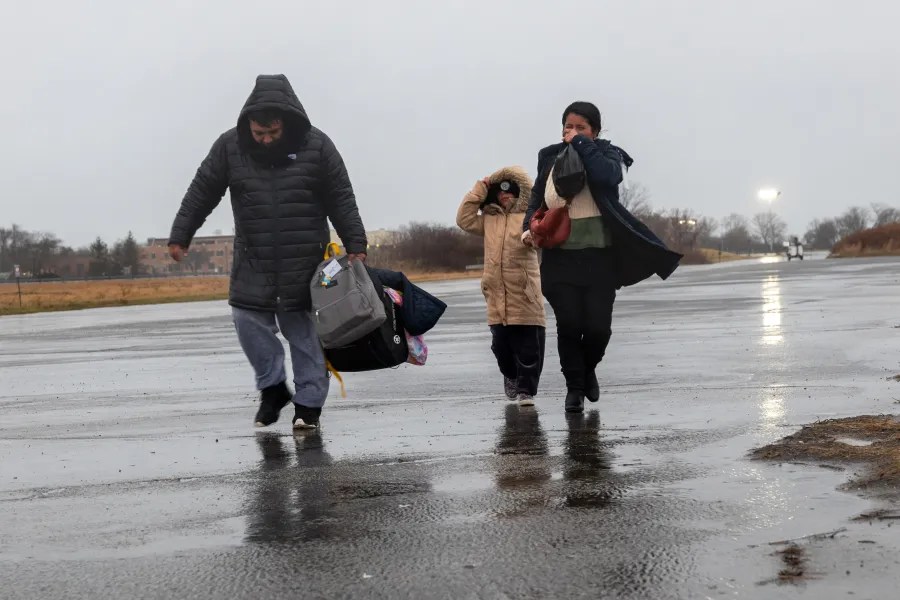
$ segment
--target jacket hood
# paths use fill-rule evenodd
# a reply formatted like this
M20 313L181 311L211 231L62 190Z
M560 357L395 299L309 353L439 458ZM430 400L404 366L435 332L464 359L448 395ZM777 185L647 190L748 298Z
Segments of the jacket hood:
M507 212L526 212L532 191L533 183L524 168L519 166L508 166L500 169L492 174L489 178L491 185L506 180L514 181L519 187L519 196L511 207Z
M288 144L295 147L311 128L311 124L304 108L295 93L288 79L282 74L276 75L260 75L256 78L256 82L253 90L243 106L238 119L237 128L239 141L244 148L249 148L253 142L250 132L248 115L253 112L261 110L278 110L284 113L284 129Z

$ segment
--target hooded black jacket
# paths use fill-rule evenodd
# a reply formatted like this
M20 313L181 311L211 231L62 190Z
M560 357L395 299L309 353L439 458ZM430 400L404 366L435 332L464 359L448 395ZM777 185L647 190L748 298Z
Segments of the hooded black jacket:
M239 116L237 126L219 137L200 166L182 202L173 224L169 242L187 248L196 232L229 189L235 224L234 256L228 302L233 306L254 310L308 310L310 306L309 284L330 238L327 219L331 220L348 253L366 252L367 240L347 171L341 156L327 135L313 127L286 77L282 75L260 75ZM276 109L284 113L283 154L264 158L258 153L250 132L248 114L262 109Z

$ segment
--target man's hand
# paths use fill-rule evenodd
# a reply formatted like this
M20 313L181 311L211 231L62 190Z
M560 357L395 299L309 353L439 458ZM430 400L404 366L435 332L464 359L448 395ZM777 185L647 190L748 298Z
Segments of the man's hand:
M367 257L367 253L352 253L348 255L348 261L352 263L355 259L365 263Z
M187 250L181 246L177 244L170 244L168 248L170 256L175 262L181 262L187 254Z

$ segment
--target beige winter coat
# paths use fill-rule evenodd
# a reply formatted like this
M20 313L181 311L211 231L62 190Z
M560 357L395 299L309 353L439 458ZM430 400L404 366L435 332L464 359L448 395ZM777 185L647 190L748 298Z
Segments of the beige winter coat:
M508 167L495 172L489 179L492 184L507 180L517 182L521 195L505 209L495 204L487 205L482 212L479 207L487 197L488 187L481 181L477 182L472 190L466 194L458 210L457 225L467 232L484 237L484 272L482 280L482 291L487 301L488 325L530 325L545 326L546 322L539 270L537 251L521 241L523 221L533 185L525 170L520 167Z

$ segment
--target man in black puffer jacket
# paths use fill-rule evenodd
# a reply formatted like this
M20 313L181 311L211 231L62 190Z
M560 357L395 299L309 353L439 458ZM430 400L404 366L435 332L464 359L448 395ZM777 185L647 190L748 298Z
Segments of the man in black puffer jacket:
M343 159L327 135L313 127L285 75L259 75L234 128L219 136L195 175L173 223L168 248L173 259L181 262L197 230L229 189L235 224L234 258L228 297L240 343L255 372L261 403L254 423L261 427L275 423L282 408L293 399L295 407L294 428L316 428L329 389L325 361L309 311L311 307L309 284L330 240L328 220L332 222L351 260L366 260L367 239ZM279 328L291 347L295 391L292 395L286 383L283 345L276 335Z

